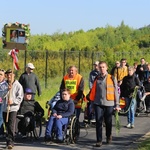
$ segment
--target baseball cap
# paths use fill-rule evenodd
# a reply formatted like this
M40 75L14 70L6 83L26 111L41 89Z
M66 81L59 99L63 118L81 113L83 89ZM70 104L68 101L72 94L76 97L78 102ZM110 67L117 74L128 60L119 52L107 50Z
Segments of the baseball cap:
M25 66L28 68L35 69L34 65L31 63L29 63Z
M25 91L25 93L32 94L33 94L32 90L30 88L26 88Z
M98 65L99 63L99 61L96 61L92 64L94 65Z

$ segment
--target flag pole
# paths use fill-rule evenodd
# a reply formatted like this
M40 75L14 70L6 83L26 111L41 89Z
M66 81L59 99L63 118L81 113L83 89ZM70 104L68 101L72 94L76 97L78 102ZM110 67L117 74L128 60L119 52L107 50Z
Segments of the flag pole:
M8 122L9 114L10 108L10 104L8 102L10 100L10 96L12 91L12 81L13 83L12 79L13 80L14 66L14 60L12 56L12 69L11 82L9 83L10 85L8 86L10 86L8 98L7 104L7 109L6 122Z

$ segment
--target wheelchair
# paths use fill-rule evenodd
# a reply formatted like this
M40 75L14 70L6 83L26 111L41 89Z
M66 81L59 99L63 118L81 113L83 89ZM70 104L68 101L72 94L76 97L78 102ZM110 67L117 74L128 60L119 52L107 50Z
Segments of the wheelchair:
M27 128L23 129L21 128L20 130L19 124L19 122L21 127L21 122L22 124L24 119L25 121L25 116L23 115L19 115L18 113L17 117L19 121L18 124L18 133L22 133L20 134L26 136L24 137L28 137L32 138L34 135L34 137L37 141L41 136L42 132L42 122L41 117L37 114L32 115L30 119L30 117L27 117L28 121L29 124L28 124Z
M77 143L78 139L79 139L80 131L80 126L78 118L74 115L73 115L69 118L69 122L68 124L63 126L63 130L62 130L64 138L63 142L67 144L68 146L68 144L72 144ZM52 132L52 141L55 141L56 139L56 130L54 125Z

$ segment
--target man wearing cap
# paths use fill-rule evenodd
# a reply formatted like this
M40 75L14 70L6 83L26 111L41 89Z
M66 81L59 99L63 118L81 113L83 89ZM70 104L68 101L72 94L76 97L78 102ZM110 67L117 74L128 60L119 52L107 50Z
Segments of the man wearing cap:
M35 68L33 64L32 63L28 63L26 66L26 71L20 76L19 81L20 83L23 87L24 93L26 88L30 88L31 89L33 93L32 96L32 98L33 100L36 93L36 89L38 93L38 96L42 95L41 94L41 90L38 78L34 72L33 74L33 71Z
M38 102L32 99L32 95L33 93L31 89L30 88L26 88L25 91L24 98L22 102L19 110L18 113L19 114L23 115L25 117L20 118L20 120L18 124L18 129L21 133L22 135L26 135L26 133L32 130L33 130L34 125L33 127L33 125L35 116L33 115L37 114L38 116L38 117L42 118L43 114L44 116L44 111L43 109Z
M18 111L23 98L23 89L20 83L16 80L15 81L15 76L11 69L9 69L4 73L6 74L7 82L9 86L8 85L9 92L6 96L6 100L4 101L3 112L3 117L5 124L7 132L6 137L7 147L8 149L12 149L14 145L15 128L16 122L17 111ZM7 118L7 114L9 114L8 116L8 120L6 120ZM8 107L9 105L9 111L7 111Z

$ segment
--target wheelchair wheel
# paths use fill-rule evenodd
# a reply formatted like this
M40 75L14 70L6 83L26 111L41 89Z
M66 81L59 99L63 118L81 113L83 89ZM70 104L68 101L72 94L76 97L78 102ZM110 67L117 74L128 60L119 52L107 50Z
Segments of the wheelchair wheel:
M78 118L75 117L77 116L73 116L72 121L71 119L70 132L70 137L71 143L76 143L79 138L80 132L80 126Z
M42 123L40 118L37 119L36 117L35 122L33 132L35 139L39 139L42 133Z

